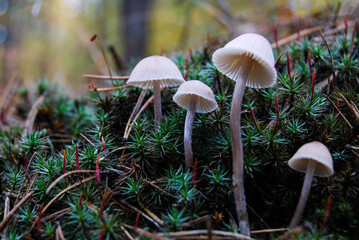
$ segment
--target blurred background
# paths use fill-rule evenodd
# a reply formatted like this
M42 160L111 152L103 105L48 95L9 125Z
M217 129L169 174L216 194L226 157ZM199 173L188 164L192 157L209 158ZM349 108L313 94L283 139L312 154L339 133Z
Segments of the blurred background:
M87 0L0 0L0 91L4 88L8 82L18 74L22 75L25 85L30 88L37 80L45 78L67 88L70 94L85 94L88 89L81 74L108 74L105 62L97 41L90 42L91 35L97 34L101 40L112 70L116 74L128 74L129 66L145 56L157 54L165 54L170 57L175 52L183 52L202 47L206 44L222 43L244 32L256 32L265 35L270 41L274 41L274 25L277 23L279 38L295 33L298 28L302 29L330 22L345 18L355 19L359 11L359 0L254 0L248 1L240 0Z

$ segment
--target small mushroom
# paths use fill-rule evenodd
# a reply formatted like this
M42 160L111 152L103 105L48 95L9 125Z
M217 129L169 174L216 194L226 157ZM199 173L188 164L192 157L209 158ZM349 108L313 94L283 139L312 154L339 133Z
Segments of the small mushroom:
M274 58L271 46L267 39L260 35L251 33L241 35L229 42L222 48L215 51L212 57L213 62L218 70L236 82L236 85L233 94L230 118L230 125L232 144L233 168L233 179L234 193L236 205L236 209L241 233L250 236L250 230L246 205L243 178L243 149L241 135L241 109L245 86L256 88L263 88L273 86L276 82L277 74L274 65Z
M301 192L300 198L294 215L289 226L291 228L297 226L301 217L307 201L309 194L313 177L313 176L326 177L330 176L334 173L333 166L333 161L330 153L327 147L323 144L316 141L314 141L301 146L289 161L288 163L291 168L297 171L305 172L305 177Z
M174 102L183 108L187 109L185 124L184 138L185 158L185 169L188 170L193 166L192 139L192 132L195 112L204 113L210 112L216 109L218 106L213 93L211 89L207 85L200 81L196 80L191 80L183 83L178 89L176 93L173 97Z
M163 56L153 55L155 56L150 56L143 59L138 63L132 71L127 82L128 85L139 87L145 89L153 88L154 100L155 125L159 125L162 120L161 97L161 88L168 87L177 86L184 82L183 76L176 65L169 59Z

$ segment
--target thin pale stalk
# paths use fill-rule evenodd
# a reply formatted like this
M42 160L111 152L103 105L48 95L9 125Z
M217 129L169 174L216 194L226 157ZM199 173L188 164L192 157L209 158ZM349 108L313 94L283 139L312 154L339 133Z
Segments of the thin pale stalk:
M236 209L239 225L242 234L250 236L250 229L247 210L245 197L243 173L244 172L243 157L243 150L241 134L241 112L242 102L246 84L248 74L251 66L251 61L242 66L241 78L237 79L235 88L233 94L232 104L230 118L230 126L232 145L233 167L233 190L235 199Z
M19 210L19 208L25 204L34 193L34 191L32 191L27 194L27 195L23 197L21 201L15 205L12 209L6 216L0 224L0 231L1 231L14 214Z
M297 205L296 210L289 226L289 228L292 228L298 225L299 222L305 207L309 194L313 177L316 165L316 163L317 162L308 160L307 171L306 169L305 179L303 184L299 201Z
M130 116L126 125L126 127L124 133L124 139L125 137L127 132L130 126L132 120L135 115L138 111L143 101L147 91L147 89L143 89L140 94L136 104L133 111Z
M160 85L158 81L154 81L153 87L154 101L154 106L155 122L156 126L159 126L162 121L162 116L161 99L161 90Z
M193 95L192 94L189 108L187 111L185 123L184 136L184 140L185 160L185 169L186 171L193 167L193 161L192 142L192 136L193 124L195 115L196 97L197 96Z
M129 78L129 76L111 76L99 75L85 74L81 76L84 78L86 78L100 80L112 80L110 79L117 80L128 80Z

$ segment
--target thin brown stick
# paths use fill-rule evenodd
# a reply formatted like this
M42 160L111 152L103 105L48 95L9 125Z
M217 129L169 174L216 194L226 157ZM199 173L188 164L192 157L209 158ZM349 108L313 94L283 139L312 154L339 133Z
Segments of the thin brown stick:
M319 31L322 38L325 43L326 46L328 50L328 52L331 58L332 71L333 77L333 84L335 88L336 84L336 75L334 61L333 57L329 44L321 30Z
M96 90L92 90L92 89L89 91L103 92L107 92L116 90L121 89L128 88L131 86L127 85L123 85L123 86L114 87L106 88L97 88Z
M286 231L289 229L287 228L279 228L275 229L271 229L255 230L251 231L251 234L256 234L265 233L269 233L282 231Z
M43 209L41 213L37 215L43 215L46 210L60 197L65 193L71 190L84 183L96 178L96 175L89 177L68 187L56 195ZM27 234L30 233L36 224L38 220L38 216L35 221L33 223L31 227L28 231Z
M346 118L338 108L334 102L332 102L330 98L324 94L323 94L324 96L334 107L342 117L351 129L353 128L352 126Z
M96 147L86 136L81 133L79 134L89 143L94 147Z
M289 36L279 40L278 42L278 46L282 46L290 43L297 40L298 33L293 33L295 34L289 35ZM299 33L301 37L303 37L319 31L321 28L325 27L325 25L323 26L318 26L305 29L301 30ZM276 48L276 44L275 42L271 44L272 49L273 48Z
M10 211L10 198L8 194L6 194L5 197L4 212L4 218L3 218L4 220L9 213Z
M35 173L32 178L30 182L30 183L27 188L26 193L25 195L29 193L32 188L32 187L34 184L37 178L38 174L39 173Z
M301 30L299 33L299 34L302 38L313 33L318 32L322 29L326 28L328 26L326 23L325 25L313 27ZM281 46L286 45L292 42L297 40L298 33L294 33L294 34L288 36L278 41L278 46ZM345 28L345 24L341 24L334 29L329 30L325 32L324 31L324 35L331 35L344 30ZM350 26L354 25L354 21L348 21L348 26ZM276 48L276 44L275 42L271 44L272 49L273 48Z
M81 76L84 78L86 78L98 80L111 80L111 76L101 75L99 75L85 74ZM128 80L129 78L129 76L112 76L112 79L115 80Z
M68 175L82 173L96 173L96 170L73 170L75 171L71 171L64 174L59 177L54 181L50 185L47 189L46 192L47 195L51 189L62 179L68 176ZM101 170L100 173L102 173Z
M205 234L209 233L207 229L203 229L201 230L196 230L184 231L176 232L160 233L157 235L162 236L164 235L172 238L175 238L183 236L193 236L198 235ZM212 234L215 235L225 236L232 237L236 239L252 239L252 238L245 235L233 232L229 232L217 230L212 230Z
M101 52L89 39L91 36L86 30L85 28L80 21L75 21L75 19L73 19L73 24L72 22L71 27L73 27L75 33L80 41L84 47L88 52L98 70L103 74L107 74L106 68L107 68L106 64L102 61L100 60L101 58Z
M139 205L145 210L145 211L149 216L161 225L164 225L164 221L162 220L156 215L142 204Z
M59 223L57 227L56 226L56 231L55 231L56 233L55 240L66 240L62 231L61 225Z
M108 73L109 74L112 85L114 86L112 74L111 69L108 62L103 46L101 40L99 36L97 36L97 41L99 45L104 59L107 67Z
M122 200L121 203L128 206L128 207L136 212L140 213L141 215L154 224L157 228L162 229L162 228L159 223L149 216L137 208L130 204L124 200Z
M13 208L4 219L1 223L0 226L0 231L2 230L7 223L11 218L19 209L23 204L27 202L30 197L34 194L34 191L31 191L25 196L24 197L20 202L13 207Z
M124 227L124 226L119 227L121 228L121 231L122 229L129 240L135 240L131 235Z
M171 240L171 239L161 236L148 232L140 228L136 228L132 226L125 224L123 226L130 229L135 231L139 234L144 236L149 237L153 239L160 240Z
M356 119L359 119L359 112L355 104L351 101L351 103L349 103L349 102L341 93L337 94L343 99L351 111L354 115Z
M60 217L65 214L69 212L71 209L71 207L69 207L64 209L63 209L56 212L43 218L42 217L42 221L49 221L49 220L53 221L59 217Z
M172 194L162 189L156 185L152 182L151 182L146 179L144 179L144 183L145 181L146 183L151 185L153 187L168 195L169 196L170 196L174 198L175 198L177 197Z
M140 94L137 101L132 113L131 114L126 125L124 133L124 139L125 137L132 121L132 119L137 112L143 101L147 91L147 89L143 89Z
M192 224L197 224L205 221L209 218L211 217L208 215L204 215L206 216L203 216L199 218L192 220L189 221L182 224L181 223L181 227L188 227L194 225Z

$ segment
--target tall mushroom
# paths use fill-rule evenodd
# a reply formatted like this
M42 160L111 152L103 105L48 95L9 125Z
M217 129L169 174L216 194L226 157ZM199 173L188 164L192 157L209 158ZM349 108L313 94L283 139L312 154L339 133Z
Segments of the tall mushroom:
M185 124L184 138L185 158L185 169L188 170L193 166L192 139L192 132L195 112L204 113L210 112L216 109L218 106L213 93L211 89L207 85L200 81L196 80L191 80L183 83L178 89L176 93L173 97L173 99L177 104L183 108L187 109Z
M233 94L230 118L230 125L232 144L233 166L233 178L234 194L239 225L242 233L246 235L250 236L250 229L246 205L243 178L243 149L241 135L241 109L245 86L256 88L263 88L273 86L276 82L277 74L274 65L274 58L271 46L267 39L260 35L251 33L241 35L229 42L222 48L215 51L212 57L213 62L219 71L233 80L237 82Z
M154 100L154 104L155 124L158 125L162 122L161 96L161 88L166 87L177 86L184 82L183 76L175 64L169 59L163 56L153 55L155 56L150 56L143 59L138 63L132 71L127 82L128 85L139 87L145 89L153 88Z
M306 204L309 194L313 177L313 176L326 177L330 176L334 173L333 166L333 161L330 153L327 147L323 144L319 142L315 141L302 145L297 151L289 161L288 163L291 168L297 171L305 172L305 178L303 184L299 201L296 210L289 226L291 228L295 227L299 222Z

